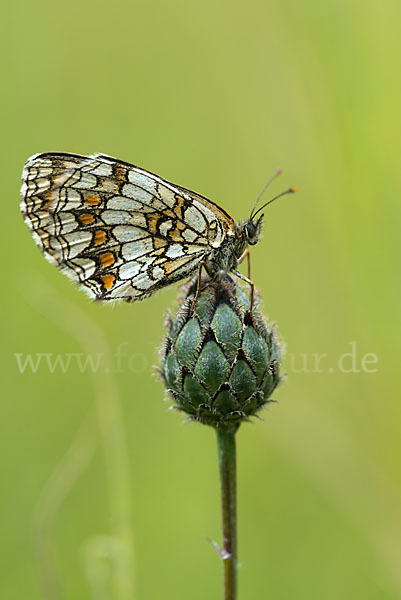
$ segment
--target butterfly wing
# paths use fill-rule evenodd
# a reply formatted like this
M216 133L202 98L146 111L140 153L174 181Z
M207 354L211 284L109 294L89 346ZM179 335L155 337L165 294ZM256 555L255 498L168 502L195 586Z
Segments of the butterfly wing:
M170 183L155 174L105 155L96 155L89 157L63 153L46 153L31 157L26 163L23 173L21 210L36 242L50 261L55 263L69 276L80 284L93 297L104 300L124 298L143 299L159 289L193 273L201 260L225 241L234 232L234 220L215 204L195 193Z

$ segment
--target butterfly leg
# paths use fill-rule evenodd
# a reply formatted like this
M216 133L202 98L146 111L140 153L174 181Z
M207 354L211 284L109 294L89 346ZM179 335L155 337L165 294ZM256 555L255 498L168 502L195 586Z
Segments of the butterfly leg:
M251 288L250 307L250 311L252 312L253 305L254 301L254 284L251 278L250 257L250 253L248 247L238 260L238 264L241 264L247 258L247 278L236 271L233 271L238 277L245 281L249 284Z
M249 280L251 279L250 260L250 254L249 249L246 249L238 260L238 265L242 263L243 262L246 257L247 259L247 276Z
M240 279L245 282L249 284L251 289L250 298L250 304L249 311L252 315L252 311L254 302L254 282L248 277L247 277L236 270L231 271Z
M199 264L196 293L192 302L190 313L192 315L194 311L195 306L198 299L201 288L201 282L202 268L204 268L209 277L212 277L212 272L210 268L205 261L201 261Z

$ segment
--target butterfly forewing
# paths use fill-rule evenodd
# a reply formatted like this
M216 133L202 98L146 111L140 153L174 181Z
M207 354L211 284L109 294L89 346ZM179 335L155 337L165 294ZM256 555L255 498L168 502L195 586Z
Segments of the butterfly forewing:
M32 156L24 165L21 210L35 240L50 261L54 262L72 278L82 285L91 296L104 300L123 298L141 299L161 288L193 273L201 261L222 245L228 236L233 234L235 226L233 219L215 204L195 193L170 183L150 172L104 155L88 157L61 153L50 153Z

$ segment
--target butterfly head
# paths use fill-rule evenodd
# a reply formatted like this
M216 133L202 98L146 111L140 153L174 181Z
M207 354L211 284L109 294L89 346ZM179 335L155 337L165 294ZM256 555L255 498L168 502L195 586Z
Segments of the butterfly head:
M246 239L247 244L254 245L258 242L260 237L264 215L263 213L256 219L257 215L267 206L279 198L287 194L295 192L295 188L291 188L279 194L267 202L256 210L259 201L267 188L274 179L281 173L281 169L278 169L266 184L259 195L253 208L250 217L243 225L243 229Z
M263 213L256 221L251 218L244 223L244 231L246 238L247 243L250 245L255 245L259 240L262 228L262 224L264 216Z

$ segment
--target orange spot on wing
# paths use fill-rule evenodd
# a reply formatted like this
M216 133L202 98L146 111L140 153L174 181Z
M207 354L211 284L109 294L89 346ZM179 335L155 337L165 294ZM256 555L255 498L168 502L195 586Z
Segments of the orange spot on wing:
M96 194L92 193L88 193L86 196L85 201L87 205L92 206L96 206L101 203L100 197Z
M94 239L94 243L96 246L105 243L107 238L106 233L104 230L98 230L95 232Z
M182 219L182 209L184 205L185 202L183 198L177 195L175 195L176 203L174 206L173 210L176 216L180 219Z
M109 290L112 288L115 282L115 276L111 274L106 274L101 277L101 279L103 283L104 288L108 291Z
M184 240L180 232L186 229L186 224L181 221L175 221L175 225L174 229L173 229L168 232L168 237L175 242L184 242Z
M172 260L165 263L160 266L165 270L166 275L178 270L182 267L190 262L190 260L187 256L183 256L183 257ZM189 271L194 270L194 267L192 266Z
M88 213L84 213L79 216L79 218L80 222L84 225L87 225L92 224L95 222L95 218L92 214Z
M111 266L115 261L114 255L110 252L106 252L99 255L101 266L106 267Z
M115 165L114 168L114 175L117 179L121 180L126 181L127 177L127 171L126 167L119 165Z
M166 242L162 239L158 237L154 237L156 238L153 238L153 245L155 250L163 249L161 251L162 253L165 246L166 246Z
M147 227L150 233L155 234L156 234L157 230L157 224L160 219L161 215L155 214L150 214L148 215L147 216Z
M174 228L176 229L170 231L168 234L168 236L172 241L177 242L182 242L184 241L180 231L178 227Z
M173 262L167 262L163 265L163 269L165 270L166 275L170 274L176 268L176 264Z

